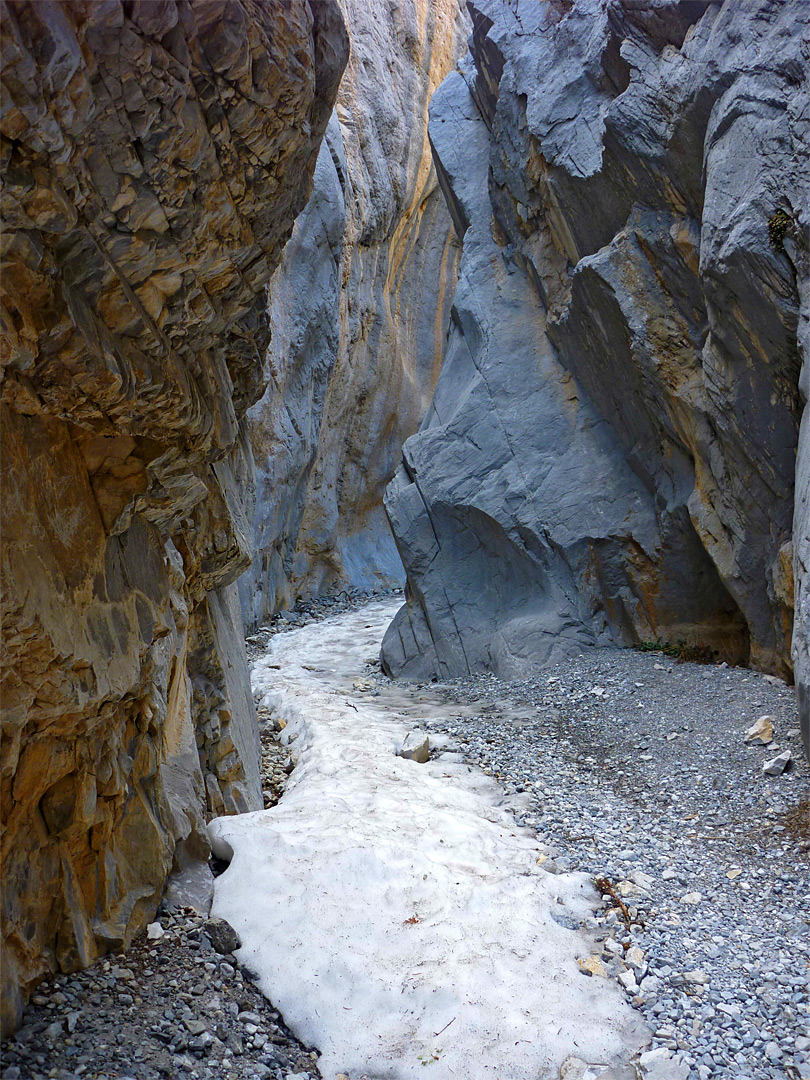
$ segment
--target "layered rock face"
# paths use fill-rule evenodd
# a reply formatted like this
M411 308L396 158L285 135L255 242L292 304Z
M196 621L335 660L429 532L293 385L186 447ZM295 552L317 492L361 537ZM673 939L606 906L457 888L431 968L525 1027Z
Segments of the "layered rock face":
M156 908L168 870L207 853L204 817L260 807L256 724L247 676L235 580L249 563L249 538L239 481L250 469L243 414L262 392L262 360L268 337L264 290L309 190L315 160L348 52L340 10L328 0L279 4L242 0L178 3L3 3L2 19L3 617L2 697L3 1027L15 1025L25 991L48 969L73 970L110 948L124 946Z
M445 201L437 185L427 136L428 100L462 52L470 24L462 0L409 0L401 5L382 0L340 0L351 40L351 55L317 165L314 190L271 283L269 308L273 331L267 362L268 387L264 397L249 413L255 462L254 565L239 584L246 622L251 626L298 597L347 583L369 586L402 578L402 570L382 509L382 495L399 459L402 443L421 423L441 366L459 253Z
M793 643L793 661L800 720L806 755L810 760L810 259L808 247L796 249L801 305L798 337L802 364L799 387L803 410L797 454L793 536L795 577L795 609ZM804 131L805 145L810 141L810 113L804 112ZM810 203L810 179L805 178L806 188L804 203L806 220L807 208Z
M727 658L789 677L793 598L793 494L800 413L799 370L808 339L797 337L801 291L807 292L808 60L806 49L809 12L803 4L669 3L633 5L604 0L511 3L474 0L471 57L434 95L429 130L443 187L464 248L446 362L424 426L407 444L386 504L408 576L407 603L387 633L382 654L389 672L424 678L488 669L513 677L590 644L654 640L700 644ZM807 678L807 447L803 447L796 526L800 617L794 657Z

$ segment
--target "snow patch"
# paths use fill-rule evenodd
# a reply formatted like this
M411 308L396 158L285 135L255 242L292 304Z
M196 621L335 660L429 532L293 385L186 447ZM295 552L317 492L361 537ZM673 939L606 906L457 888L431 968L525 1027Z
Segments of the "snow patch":
M538 864L539 846L531 833L516 826L495 783L461 762L440 758L421 764L396 756L405 734L442 708L433 694L397 684L375 691L364 674L364 662L374 655L399 602L382 602L275 637L252 673L257 700L287 722L282 735L298 761L281 802L270 810L214 820L209 828L215 851L234 853L229 869L217 879L212 914L229 920L244 942L237 958L257 973L261 988L303 1043L319 1048L322 1077L333 1080L338 1073L387 1080L552 1080L569 1054L591 1062L626 1062L648 1039L648 1031L614 983L581 974L577 962L594 950L582 932L565 928L590 915L595 895L587 877L577 874L550 875Z

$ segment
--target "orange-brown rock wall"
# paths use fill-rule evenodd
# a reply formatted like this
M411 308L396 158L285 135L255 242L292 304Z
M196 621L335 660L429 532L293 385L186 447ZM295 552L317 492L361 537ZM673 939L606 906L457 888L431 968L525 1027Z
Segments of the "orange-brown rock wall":
M26 990L54 966L69 971L130 940L155 909L169 868L205 854L204 816L260 806L256 731L234 582L250 561L248 535L239 480L247 468L243 416L262 391L262 359L269 336L263 291L309 191L315 160L348 52L340 10L329 0L120 2L2 3L1 238L2 342L2 694L3 1028L15 1025Z

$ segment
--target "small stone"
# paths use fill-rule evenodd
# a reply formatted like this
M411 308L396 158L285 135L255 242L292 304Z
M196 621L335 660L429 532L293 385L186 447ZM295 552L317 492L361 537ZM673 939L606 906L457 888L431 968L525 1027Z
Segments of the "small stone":
M642 1054L639 1058L639 1063L644 1080L687 1080L690 1074L690 1066L679 1056L674 1056L670 1050L664 1047L660 1047Z
M627 992L634 994L638 991L638 986L636 980L635 975L632 971L628 970L623 972L622 972L617 976L618 980Z
M765 745L773 740L774 734L773 717L769 715L762 715L746 730L744 738L744 742L748 744L756 744Z
M628 966L636 970L640 969L644 962L645 956L643 950L636 946L632 946L626 953L625 960Z
M617 883L614 890L623 898L641 897L645 894L645 890L628 878Z
M241 947L241 940L238 934L226 920L216 917L211 917L204 923L204 930L217 953L224 955L230 954Z
M560 1068L559 1076L560 1080L591 1080L595 1080L596 1073L589 1063L575 1056L569 1056L563 1063Z
M786 750L777 756L767 761L763 765L763 771L766 776L775 777L781 775L790 763L792 758L792 754L790 750Z
M74 1033L81 1015L81 1011L71 1011L67 1013L66 1020L67 1029L70 1034Z
M165 931L160 922L152 922L147 927L147 938L154 941L159 940L165 935Z
M708 976L703 972L697 969L682 973L685 982L696 985L706 985L708 982Z
M607 978L607 972L604 966L596 955L592 955L586 958L577 960L581 972L586 975Z
M647 891L651 888L655 881L654 877L639 870L635 870L628 875L628 879L641 889Z
M204 1022L194 1019L185 1019L183 1022L188 1032L193 1036L198 1036L207 1030Z
M690 892L681 897L681 903L692 906L700 904L703 898L702 894L699 892Z
M781 1060L783 1056L782 1050L776 1042L771 1041L766 1044L764 1051L765 1055L770 1061L777 1062Z
M408 760L412 760L419 763L426 763L429 759L430 744L428 736L421 732L409 732L406 736L400 749L398 752L398 756Z

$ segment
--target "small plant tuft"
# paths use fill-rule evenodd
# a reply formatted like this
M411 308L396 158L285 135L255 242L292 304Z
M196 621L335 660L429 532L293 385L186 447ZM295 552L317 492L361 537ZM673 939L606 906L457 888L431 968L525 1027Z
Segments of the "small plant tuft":
M793 231L794 227L794 221L790 214L785 210L781 208L775 211L768 220L768 229L770 242L773 249L779 253L784 253L784 239L787 234Z
M422 1066L426 1066L438 1061L439 1061L443 1050L439 1047L436 1051L426 1055L419 1055L418 1060Z
M643 641L634 646L639 652L658 652L673 658L679 663L689 662L707 665L719 663L720 654L703 643L689 644L680 639L676 644L668 642Z

